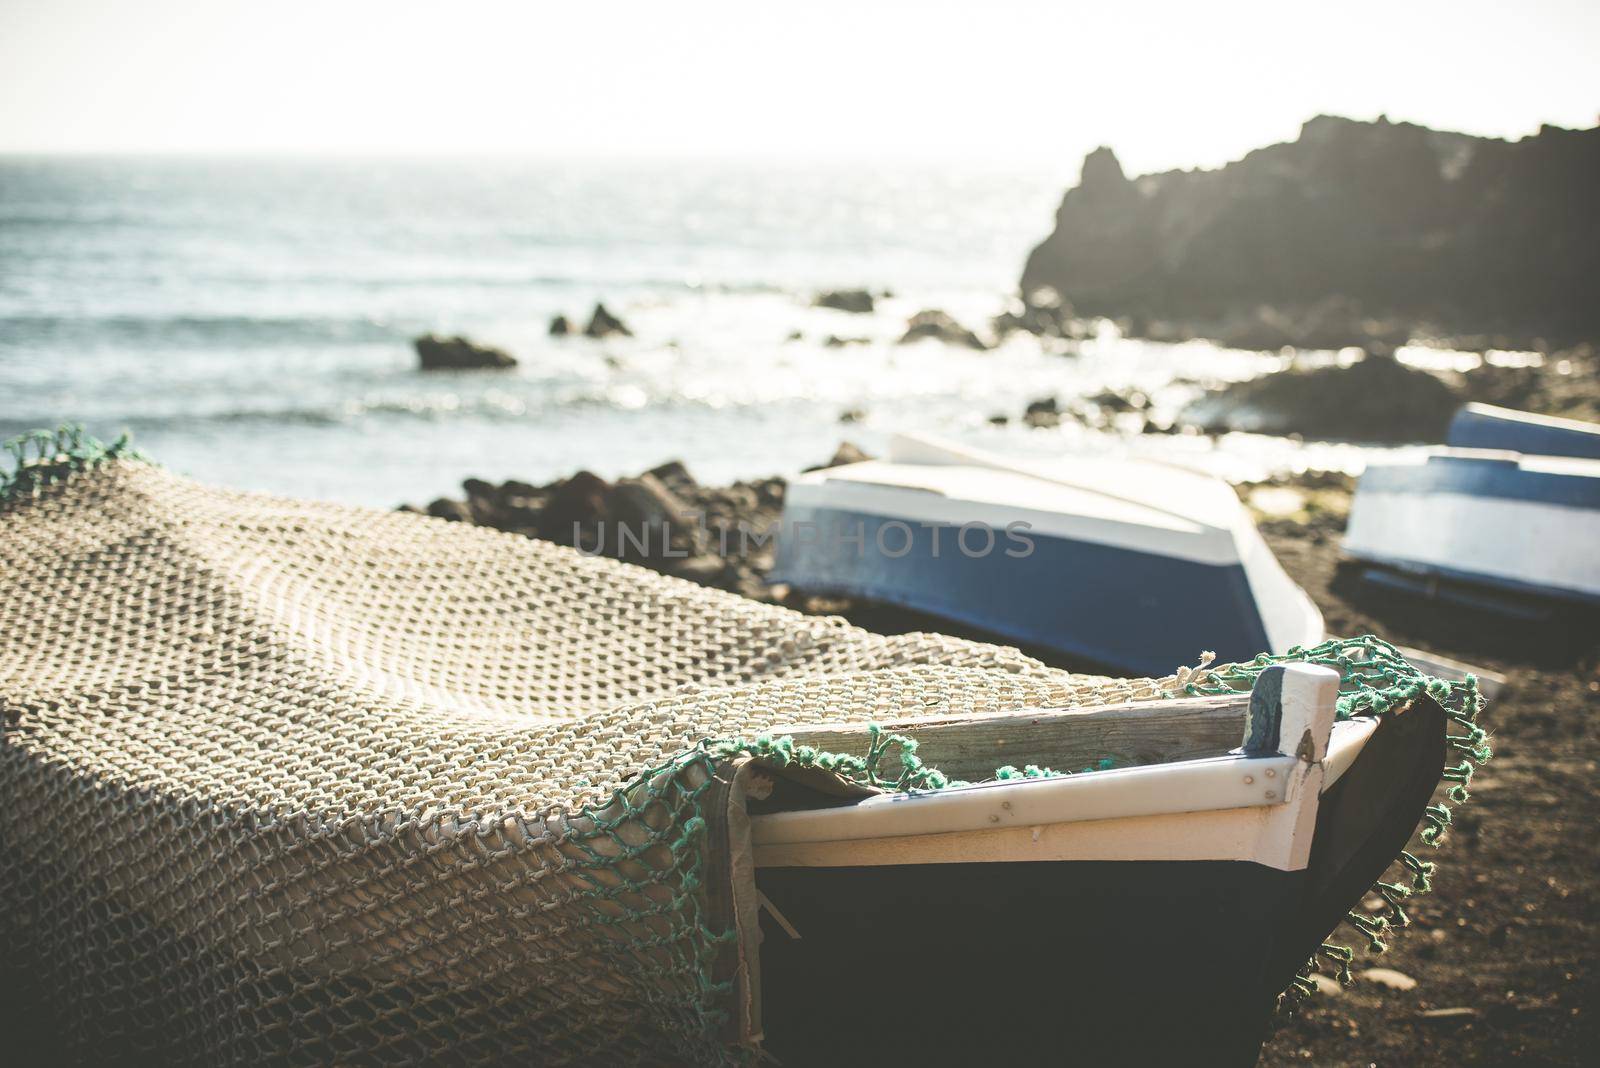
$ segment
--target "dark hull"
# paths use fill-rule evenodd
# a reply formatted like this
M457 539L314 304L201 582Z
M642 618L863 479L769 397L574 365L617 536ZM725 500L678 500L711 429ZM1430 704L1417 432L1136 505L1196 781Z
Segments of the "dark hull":
M1323 795L1309 867L1292 873L1242 861L1020 862L758 870L757 884L801 937L794 940L765 912L761 953L763 1018L767 1048L786 1065L851 1065L872 1062L944 1064L970 1062L1251 1064L1255 1060L1276 999L1304 960L1402 849L1421 817L1443 765L1444 715L1425 701L1404 715L1384 722L1343 778Z
M1526 583L1449 568L1399 562L1374 561L1361 567L1361 579L1373 585L1523 620L1547 623L1563 611L1590 610L1600 606L1600 599L1584 592Z
M1161 1059L1190 1063L1198 1052L1217 1062L1246 1063L1254 1058L1272 1004L1267 973L1272 947L1248 933L1282 927L1294 908L1304 875L1236 862L1067 862L934 865L845 869L780 869L762 872L757 882L802 937L793 941L778 925L764 922L762 953L764 1020L768 1047L785 1065L851 1064L892 1057L892 1063L987 1063L997 1058L1054 1063L1123 1063Z

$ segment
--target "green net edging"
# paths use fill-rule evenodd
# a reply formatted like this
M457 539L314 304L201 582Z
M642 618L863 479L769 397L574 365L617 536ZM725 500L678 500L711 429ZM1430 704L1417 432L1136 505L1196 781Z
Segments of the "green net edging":
M704 801L713 784L717 762L702 745L635 779L601 805L586 806L567 816L559 840L563 851L579 863L573 871L589 887L581 893L596 926L610 929L621 969L636 979L633 995L661 1021L672 1021L681 1048L671 1052L706 1064L749 1059L741 1052L729 1049L717 1039L727 1019L733 981L716 979L716 961L724 947L738 938L735 926L721 931L711 925L705 872L711 855Z
M1444 766L1442 780L1449 783L1443 800L1426 807L1415 838L1430 850L1441 845L1452 822L1452 807L1470 800L1469 784L1476 770L1493 757L1488 734L1478 721L1485 704L1474 675L1457 682L1426 675L1406 661L1397 647L1373 635L1344 639L1331 639L1311 647L1293 647L1283 655L1262 654L1248 662L1198 670L1181 691L1190 695L1218 695L1249 690L1264 669L1274 665L1295 662L1325 666L1340 672L1341 688L1336 714L1340 720L1401 713L1424 695L1438 702L1459 732L1447 736L1456 763ZM1387 950L1386 935L1411 924L1402 902L1432 889L1436 865L1408 849L1401 852L1391 868L1369 890L1385 903L1377 914L1352 909L1342 921L1364 940L1369 953L1380 954ZM1326 962L1341 985L1351 985L1355 951L1348 946L1326 941L1297 976L1280 1004L1290 1011L1317 988L1309 976Z
M828 771L856 785L902 792L927 792L947 788L973 785L970 781L951 779L937 769L927 766L917 754L918 742L909 736L887 732L877 723L869 723L867 729L869 746L865 757L824 752L807 745L797 745L791 736L776 738L763 734L752 741L722 740L707 743L708 752L725 760L748 755L775 768L790 766ZM1022 769L1009 765L996 769L992 778L999 781L1056 777L1073 773L1028 764ZM883 774L879 768L892 751L897 752L897 773ZM1109 770L1114 762L1106 759L1082 771Z
M54 431L38 430L8 439L0 445L12 458L15 467L10 472L0 468L0 502L34 496L45 487L65 480L73 474L119 458L150 460L131 446L130 435L125 433L108 445L87 434L81 425L62 425Z

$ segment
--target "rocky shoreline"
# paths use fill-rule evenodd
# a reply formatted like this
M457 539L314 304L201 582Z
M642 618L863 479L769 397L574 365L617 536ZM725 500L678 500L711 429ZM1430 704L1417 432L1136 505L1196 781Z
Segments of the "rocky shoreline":
M1122 434L1249 432L1383 443L1441 441L1450 418L1463 402L1476 401L1565 417L1600 421L1600 392L1593 385L1600 370L1594 351L1585 347L1534 364L1507 366L1486 363L1467 371L1436 372L1407 367L1386 356L1368 354L1348 365L1294 367L1205 391L1172 422L1159 420L1149 397L1140 391L1106 389L1085 397L1041 396L1019 413L994 413L991 423L1017 422L1046 431L1069 421ZM701 484L681 461L671 460L634 476L610 481L585 470L541 486L517 480L495 483L475 478L464 480L462 495L401 508L571 545L748 597L809 610L814 606L764 582L773 564L771 543L737 536L741 530L763 532L777 528L786 484L778 475L717 486ZM1295 479L1323 497L1334 482L1350 493L1349 479L1335 473L1305 472ZM860 448L846 441L819 468L868 459ZM640 534L625 542L615 535L620 525ZM1238 487L1247 503L1260 484ZM864 413L846 411L840 422L856 422Z
M1600 360L1593 346L1582 346L1509 364L1497 362L1492 354L1468 370L1431 370L1407 365L1379 346L1335 362L1294 357L1284 368L1235 383L1189 382L1201 392L1173 418L1159 417L1148 395L1137 389L1104 389L1085 397L1044 396L1033 400L1021 413L994 413L989 421L1001 426L1015 419L1030 427L1050 429L1070 420L1094 429L1139 433L1185 433L1217 435L1238 431L1309 440L1344 441L1371 444L1442 444L1451 417L1464 403L1475 402L1584 421L1600 421Z

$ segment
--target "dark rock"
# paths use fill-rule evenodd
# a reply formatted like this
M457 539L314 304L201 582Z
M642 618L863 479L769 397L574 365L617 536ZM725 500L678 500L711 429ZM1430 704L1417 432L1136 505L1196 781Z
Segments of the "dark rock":
M867 417L867 413L861 409L849 409L839 413L838 422L845 425L857 423L862 421Z
M1546 127L1517 142L1435 131L1407 123L1364 122L1324 116L1306 122L1297 141L1264 147L1217 171L1174 171L1129 179L1108 148L1086 158L1081 181L1062 200L1054 232L1030 254L1020 285L1029 302L1072 308L1077 315L1125 319L1136 328L1180 336L1187 332L1250 348L1331 348L1394 341L1412 333L1487 334L1579 340L1600 337L1600 306L1591 283L1600 273L1600 198L1593 193L1600 166L1600 127L1577 131Z
M542 492L539 488L528 483L515 480L508 480L500 486L500 493L509 500L538 498Z
M869 343L869 339L861 337L842 337L835 335L828 335L825 339L823 343L825 347L836 348L854 345Z
M932 338L946 343L963 345L978 350L985 350L989 346L974 333L963 326L952 317L941 310L931 309L919 312L909 320L906 331L900 340L901 345L927 338Z
M427 514L434 517L450 521L472 523L474 519L472 511L466 503L448 498L440 498L430 503L427 509Z
M573 326L565 315L558 314L551 319L548 329L549 336L556 337L562 337L570 335L573 331Z
M462 336L447 337L429 334L414 339L413 344L423 370L504 369L517 367L517 361L508 353L495 347L480 345Z
M1061 411L1057 398L1052 396L1034 400L1028 404L1023 416L1023 422L1031 428L1055 428L1061 424Z
M659 479L649 473L635 478L624 478L615 483L608 500L608 516L618 522L638 527L659 526L675 530L693 522L691 509Z
M479 479L469 478L462 484L474 523L503 530L530 533L536 529L545 496L541 490L525 483L511 481L498 485Z
M839 445L829 463L829 468L870 461L873 457L852 442L844 441Z
M658 480L674 493L682 496L693 497L699 488L698 484L682 461L678 460L670 460L651 469L647 474Z
M875 307L874 297L869 291L862 289L828 291L817 294L813 302L814 306L828 308L856 314L865 314L873 312Z
M784 502L786 487L786 480L778 477L770 477L750 484L755 491L762 507L766 509L781 509Z
M1011 333L1021 331L1041 336L1077 340L1089 336L1090 331L1085 323L1073 317L1072 310L1046 298L1037 304L1024 302L994 317L991 321L991 327L996 336L1002 338Z
M1462 402L1461 395L1436 374L1408 367L1383 356L1369 356L1348 367L1326 366L1309 369L1292 368L1214 390L1188 405L1181 419L1211 433L1241 431L1322 439L1382 442L1442 442L1449 421Z
M832 458L826 463L804 469L810 471L821 470L864 462L872 459L872 456L851 442L845 441L839 445Z
M501 496L498 487L491 483L475 478L468 478L463 483L463 489L466 495L466 502L475 522L486 525L500 525L495 522L501 511Z
M592 338L601 338L613 335L632 336L632 332L622 320L610 313L603 303L597 303L584 330L586 336Z
M1109 388L1087 398L1088 401L1108 413L1117 414L1141 412L1149 407L1149 398L1142 391L1132 390L1125 393Z
M1001 413L995 413L988 417L988 423L993 426L1002 427L1007 426L1010 421L1009 417L1005 414Z
M775 542L771 538L781 513L786 484L782 478L768 478L720 487L700 487L681 461L669 461L635 478L619 480L614 486L586 471L543 487L513 480L497 485L481 479L465 480L466 502L441 499L428 510L446 518L577 546L768 603L780 599L787 591L768 586L762 577L773 566Z
M796 329L791 331L787 336L786 341L789 342L794 342L803 340L804 335L801 330Z
M476 498L483 498L498 499L500 488L484 480L470 477L463 482L463 488L468 495L469 500Z
M593 544L596 524L608 517L607 505L611 487L603 478L585 470L551 487L549 497L539 516L538 529L541 537L565 545L574 545L574 534L585 539L584 544Z
M614 528L606 533L614 544L606 546L609 554L632 560L679 560L696 552L697 511L652 475L644 474L636 478L619 480L613 487L608 502L608 513Z

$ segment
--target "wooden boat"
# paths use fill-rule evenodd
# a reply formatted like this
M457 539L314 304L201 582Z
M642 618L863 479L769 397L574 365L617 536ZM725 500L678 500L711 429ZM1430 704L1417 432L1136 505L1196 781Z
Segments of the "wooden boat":
M1581 421L1544 416L1485 404L1472 403L1464 406L1454 417L1447 433L1446 445L1456 448L1491 449L1533 455L1562 456L1600 460L1600 425Z
M1446 448L1417 459L1371 465L1359 480L1343 545L1348 556L1371 565L1365 574L1373 581L1526 617L1542 617L1562 602L1600 604L1600 460L1467 449Z
M1047 649L1131 673L1161 675L1208 649L1226 661L1318 642L1324 633L1318 609L1284 572L1230 487L1213 477L1172 465L1133 459L1082 457L1047 463L1019 462L927 438L900 436L891 443L889 458L808 473L790 482L773 580L810 592L847 596L903 606L976 628L1011 642Z
M1253 1063L1279 991L1404 848L1441 776L1447 714L1426 697L1401 714L1336 722L1337 672L1295 663L1266 669L1250 694L1010 716L975 716L888 725L915 733L919 755L953 773L980 775L1024 753L1071 768L1111 754L1131 765L1065 777L993 782L923 794L878 794L856 802L778 812L796 796L779 790L751 809L755 878L763 903L759 972L766 1048L784 1064L893 1063ZM861 724L795 730L795 742L846 750L860 743Z

